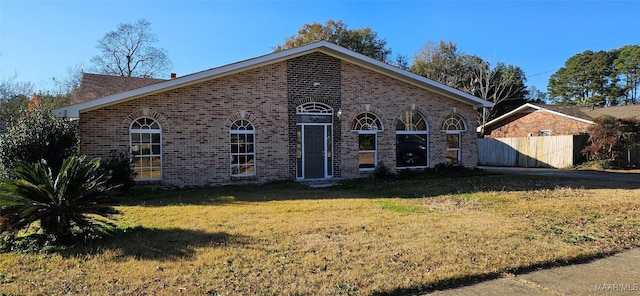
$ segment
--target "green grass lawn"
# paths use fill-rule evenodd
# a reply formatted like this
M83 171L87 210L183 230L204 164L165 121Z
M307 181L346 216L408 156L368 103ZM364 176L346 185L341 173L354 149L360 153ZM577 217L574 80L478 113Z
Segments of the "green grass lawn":
M334 187L311 189L294 182L273 183L261 186L235 186L201 189L163 190L137 190L119 199L117 208L123 212L118 221L119 228L114 237L100 241L90 241L67 250L47 253L0 253L0 291L7 294L171 295L180 293L198 295L380 295L413 293L491 278L532 269L569 263L610 254L640 245L640 186L636 184L524 176L474 175L454 178L419 177L397 180L353 180Z

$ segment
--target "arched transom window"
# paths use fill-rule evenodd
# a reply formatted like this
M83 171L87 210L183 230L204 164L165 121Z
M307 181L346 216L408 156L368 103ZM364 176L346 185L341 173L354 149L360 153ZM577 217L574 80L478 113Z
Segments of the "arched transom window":
M377 165L377 132L382 131L383 127L382 123L379 118L375 114L368 112L364 112L355 117L352 123L352 130L358 132L358 137L359 151L358 155L359 165L359 170L366 171L374 170Z
M159 180L162 176L161 172L162 166L162 131L158 122L152 118L144 117L136 120L131 124L130 131L130 149L132 157L132 162L133 168L136 174L135 180Z
M463 119L457 114L449 114L445 119L443 123L442 130L451 131L465 131L466 129L466 125Z
M256 166L255 161L255 130L253 125L250 121L243 119L232 122L230 129L230 135L231 139L230 144L230 172L231 176L251 176L255 175L255 170Z
M369 112L365 112L358 115L354 120L352 124L352 130L363 131L369 131L367 130L375 131L379 130L382 131L383 127L381 122L379 118L374 114Z
M460 165L461 153L461 139L460 135L462 131L466 131L466 126L465 122L461 116L457 114L450 114L445 118L443 122L442 129L446 134L446 144L445 163L448 165Z
M306 103L298 106L296 109L296 113L299 114L331 114L333 113L333 109L329 106L328 105L316 102L309 102L311 103Z
M415 167L424 167L428 166L428 126L424 118L419 112L413 110L409 110L404 112L396 121L396 167L400 168Z

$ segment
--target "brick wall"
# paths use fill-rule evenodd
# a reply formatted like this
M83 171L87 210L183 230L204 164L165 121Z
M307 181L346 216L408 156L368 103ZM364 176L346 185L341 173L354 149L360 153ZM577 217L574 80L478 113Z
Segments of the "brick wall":
M314 53L286 61L136 99L80 114L81 150L90 157L108 157L110 149L127 149L129 144L129 127L134 120L142 116L154 117L162 126L162 186L210 186L241 182L261 182L296 178L296 136L295 108L305 102L321 102L334 108L334 177L360 177L367 174L358 172L358 133L351 131L351 123L355 116L367 109L379 116L384 125L384 131L378 134L378 160L391 169L395 169L395 121L402 113L413 108L423 114L429 126L429 167L445 161L445 134L441 129L444 118L454 110L466 120L467 130L461 133L461 164L474 168L477 163L476 140L476 111L470 106L443 96L320 53ZM229 126L237 118L247 118L256 127L256 174L254 178L234 179L230 178L229 159L230 143ZM344 110L340 119L335 113L338 109Z
M229 160L230 142L229 127L233 119L240 118L242 114L252 122L256 128L256 180L260 182L289 178L287 145L288 139L286 92L286 63L278 63L214 80L203 82L169 91L144 97L82 114L80 119L81 135L81 146L84 153L92 157L106 157L111 149L129 146L129 129L131 122L148 110L148 115L157 119L160 123L163 131L162 140L163 157L162 186L205 186L239 182L230 178ZM244 182L250 180L238 180Z
M461 164L468 167L473 167L477 166L476 127L476 111L471 106L409 84L354 65L346 62L342 62L342 99L343 119L340 123L340 129L343 135L342 148L342 175L346 177L355 177L363 175L358 170L358 133L351 130L351 124L354 118L359 114L366 111L369 104L369 111L377 115L383 123L384 131L378 133L378 161L393 170L396 162L395 144L396 140L395 130L396 120L407 110L413 107L425 117L429 128L429 166L432 167L437 164L445 162L445 134L441 129L445 116L452 113L455 107L457 113L463 117L467 125L467 131L461 132Z
M550 130L551 136L562 135L576 135L586 133L590 124L562 116L547 112L538 110L530 113L523 113L517 114L506 120L500 122L498 126L493 127L484 131L485 137L490 138L518 137L537 136L540 130Z
M309 102L317 102L326 104L333 108L334 112L334 116L333 121L335 125L340 121L336 114L341 107L341 99L340 60L321 53L313 53L307 55L288 60L287 65L287 88L289 140L289 174L293 180L296 178L297 161L296 148L297 141L296 126L296 107ZM337 177L341 176L341 138L342 134L340 130L334 127L333 131L333 153L334 157L333 162L333 176Z

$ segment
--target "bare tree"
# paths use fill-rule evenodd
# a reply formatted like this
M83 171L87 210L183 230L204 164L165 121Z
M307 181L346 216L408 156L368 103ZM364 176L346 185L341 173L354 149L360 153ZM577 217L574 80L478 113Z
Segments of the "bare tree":
M95 56L90 60L100 69L99 71L105 74L127 77L144 77L148 78L153 77L163 76L171 66L166 50L159 48L153 47L152 44L158 41L157 37L150 32L151 23L145 19L140 19L135 24L125 23L119 24L116 30L108 33L99 41L97 47L102 53Z
M524 83L526 80L524 73L520 68L511 65L507 66L502 63L498 63L492 70L489 63L478 59L478 62L470 65L470 79L466 80L462 85L461 90L493 103L494 108L482 108L479 112L479 120L478 124L482 125L492 118L496 116L497 111L499 111L497 107L506 103L512 100L524 100L527 93Z

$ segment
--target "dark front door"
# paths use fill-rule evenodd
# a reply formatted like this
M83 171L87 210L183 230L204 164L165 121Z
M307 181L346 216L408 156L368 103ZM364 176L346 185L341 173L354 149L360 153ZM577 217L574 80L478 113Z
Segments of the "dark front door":
M325 162L324 149L325 143L324 134L325 126L321 125L304 125L304 175L306 179L317 178L325 178Z

